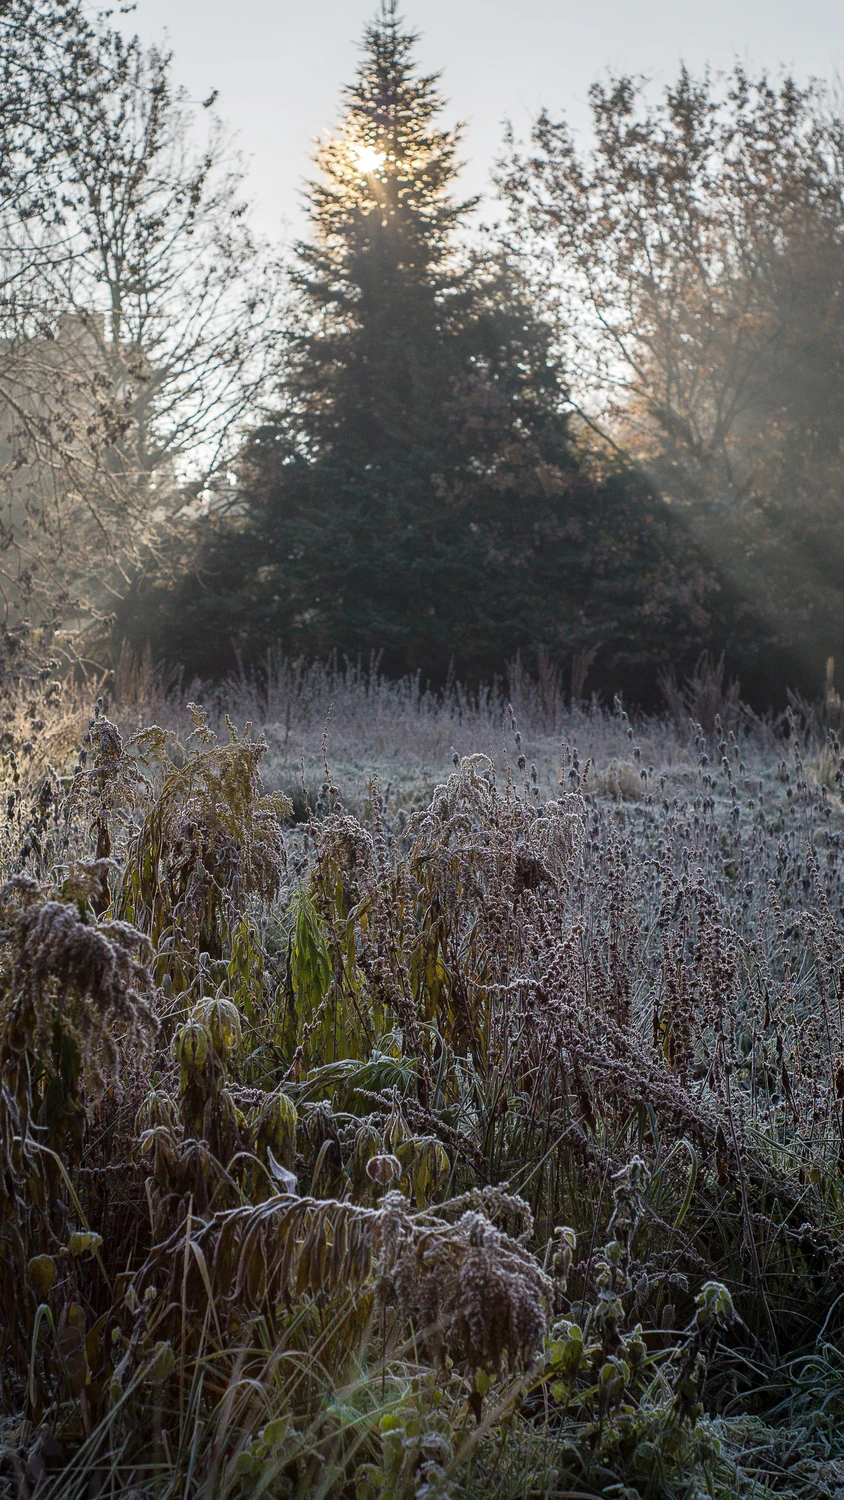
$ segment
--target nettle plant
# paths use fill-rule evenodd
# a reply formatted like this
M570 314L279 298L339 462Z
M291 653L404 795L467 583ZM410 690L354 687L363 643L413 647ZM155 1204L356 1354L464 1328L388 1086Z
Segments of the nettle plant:
M643 1221L648 1184L644 1161L636 1156L614 1176L612 1214L607 1227L612 1237L589 1260L586 1277L590 1292L574 1300L553 1326L545 1344L545 1361L531 1392L558 1407L568 1431L567 1455L570 1466L589 1484L610 1484L621 1470L636 1493L659 1494L677 1487L689 1493L718 1457L721 1445L704 1416L703 1390L720 1334L730 1329L736 1318L730 1293L721 1282L707 1280L695 1298L692 1322L672 1338L656 1341L636 1317L643 1308L650 1278L647 1267L635 1256L635 1241ZM564 1290L571 1271L578 1239L570 1228L556 1229L551 1264Z
M35 1349L43 1314L57 1339L52 1358L66 1359L61 1337L73 1344L86 1319L79 1302L77 1257L103 1243L100 1235L90 1230L74 1182L85 1156L87 1127L92 1110L119 1085L121 1072L130 1060L137 1067L154 1042L157 1024L149 939L127 923L96 915L92 898L101 889L102 861L67 871L58 892L43 889L32 877L16 875L0 889L0 1060L0 1238L7 1275L2 1278L2 1362L5 1381L19 1379ZM34 1416L40 1417L49 1401L30 1375L28 1402ZM74 1395L76 1377L68 1380ZM20 1293L29 1284L30 1298Z
M124 741L97 702L64 803L64 860L43 883L19 873L0 889L0 1035L4 1184L0 1218L21 1277L35 1248L33 1290L45 1283L45 1258L62 1251L68 1224L86 1220L74 1174L85 1171L93 1116L104 1115L106 1132L114 1134L118 1101L135 1092L145 1063L154 1072L173 1031L172 1011L191 1004L191 984L218 958L246 976L242 938L248 898L275 893L285 864L278 818L289 810L287 799L262 797L257 769L262 747L231 731L231 746L219 750L200 710L196 710L194 743L175 752L185 765L172 766L174 737L154 727ZM226 1092L218 1086L227 1057L240 1033L239 1013L233 1001L205 999L193 1027L205 1024L216 1066L207 1082L205 1115L189 1121L210 1176L223 1171L239 1127ZM24 1325L32 1332L32 1311L11 1296L6 1311L11 1344ZM174 1107L167 1091L153 1089L142 1107L160 1125ZM189 1064L180 1112L187 1121L200 1087ZM167 899L175 903L167 931L180 962L167 970L167 946L161 924ZM94 858L72 859L88 838L94 843ZM167 854L154 844L156 828Z
M719 1408L742 1400L750 1368L805 1357L837 1306L842 1039L835 1006L844 962L835 905L844 891L829 799L811 785L795 723L780 773L784 811L761 808L737 738L716 721L717 775L696 725L690 800L674 799L643 759L630 720L617 716L637 777L635 799L564 745L556 795L545 798L517 740L516 774L500 773L487 755L463 758L420 811L398 818L373 786L362 817L348 813L330 779L309 818L286 829L291 804L261 784L263 745L230 726L223 744L194 705L185 742L156 725L124 738L99 704L49 835L57 856L40 881L14 872L0 891L0 1238L17 1275L1 1300L4 1399L17 1424L9 1461L30 1488L51 1476L72 1495L171 1482L188 1494L395 1497L578 1491L660 1497L741 1492ZM765 839L774 815L781 819L773 853Z
M144 927L160 954L172 949L177 962L182 950L219 959L231 947L233 932L250 899L268 903L278 894L287 864L280 822L292 812L292 804L282 793L264 795L258 767L267 747L250 739L248 723L240 735L228 720L229 744L219 745L202 707L189 705L194 727L183 752L179 746L172 751L183 763L170 768L129 847L116 904L122 913ZM144 758L155 757L160 765L175 737L153 728L136 735L127 747Z

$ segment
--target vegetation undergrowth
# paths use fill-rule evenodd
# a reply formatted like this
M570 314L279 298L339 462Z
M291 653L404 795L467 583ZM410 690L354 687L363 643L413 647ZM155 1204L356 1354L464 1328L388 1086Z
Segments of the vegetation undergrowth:
M759 726L723 695L705 726L675 689L677 729L630 721L623 709L570 712L567 723L627 747L602 765L562 738L551 795L528 760L515 713L504 723L509 755L461 754L421 806L396 806L373 779L349 812L326 762L320 795L300 805L261 782L266 741L231 723L220 733L196 703L125 736L99 700L73 768L53 764L61 690L48 678L28 680L6 704L0 948L0 1360L3 1416L0 1491L16 1497L317 1496L378 1500L464 1496L835 1496L844 1487L842 1317L844 1282L844 980L841 749L835 725L793 710L779 726ZM670 769L650 759L659 738L674 745Z

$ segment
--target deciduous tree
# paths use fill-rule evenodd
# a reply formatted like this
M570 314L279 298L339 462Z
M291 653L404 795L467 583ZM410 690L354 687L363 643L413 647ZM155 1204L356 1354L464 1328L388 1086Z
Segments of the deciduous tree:
M499 178L511 212L513 242L543 282L582 413L602 437L641 464L699 539L737 609L721 616L721 643L769 685L788 668L819 681L823 656L841 642L840 560L844 529L840 497L844 435L844 123L823 87L752 77L739 67L728 80L686 73L655 102L641 80L619 77L590 90L595 144L581 152L564 120L540 115L528 150L512 148Z
M188 97L171 83L169 55L126 38L73 3L11 0L0 16L0 63L4 84L0 215L0 389L3 579L7 610L23 610L63 595L70 625L81 630L111 612L144 561L171 559L182 515L220 472L267 368L277 287L245 222L240 168L213 118L205 147L197 147Z

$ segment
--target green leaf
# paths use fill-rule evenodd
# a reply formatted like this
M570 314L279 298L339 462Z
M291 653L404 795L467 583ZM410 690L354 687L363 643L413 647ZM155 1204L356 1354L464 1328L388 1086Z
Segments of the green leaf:
M27 1272L30 1283L37 1296L42 1299L48 1295L56 1280L57 1270L55 1262L51 1256L43 1254L30 1259L27 1266Z
M146 1372L146 1379L151 1382L160 1383L174 1372L176 1362L174 1352L169 1342L160 1341L156 1343L153 1358Z
M103 1242L102 1236L93 1231L77 1231L70 1235L67 1248L72 1256L80 1256L86 1253L96 1254Z

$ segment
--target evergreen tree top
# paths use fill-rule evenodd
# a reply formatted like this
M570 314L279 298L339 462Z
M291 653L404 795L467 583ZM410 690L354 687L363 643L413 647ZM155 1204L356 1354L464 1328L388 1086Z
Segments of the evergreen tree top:
M435 123L445 104L438 87L441 74L417 74L414 52L419 34L405 29L394 0L386 0L379 17L366 27L357 79L342 92L346 112L339 130L318 147L313 157L323 179L308 184L306 194L319 247L302 247L305 258L313 264L326 254L336 263L354 255L371 236L392 239L406 269L437 266L451 251L450 234L478 200L455 203L451 190L460 168L456 155L464 127L442 130Z

